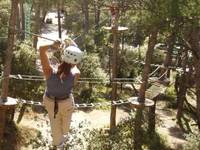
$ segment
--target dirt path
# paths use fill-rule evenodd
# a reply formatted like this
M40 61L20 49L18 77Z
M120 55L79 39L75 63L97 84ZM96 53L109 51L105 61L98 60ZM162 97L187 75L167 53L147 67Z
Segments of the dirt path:
M73 114L71 125L71 128L79 128L80 124L84 123L82 124L85 126L80 128L82 129L87 128L91 129L94 128L98 128L107 127L109 126L110 116L110 111L108 110L94 110L87 112L76 110ZM50 126L48 117L43 114L39 114L31 112L30 113L26 113L21 121L17 126L23 130L31 131L36 135L32 135L34 138L34 136L37 137L38 135L36 134L40 133L42 133L41 134L43 141L45 141L47 145L51 145L51 140L52 140L50 132ZM118 109L117 112L117 117L116 119L117 123L122 119L128 116L128 113L120 109ZM20 149L23 150L32 150L32 147L36 147L34 141L33 142L33 143L26 144L30 146L24 146ZM15 120L17 120L18 114L17 112L15 115ZM43 148L39 147L36 149L40 150L45 149ZM31 137L26 137L29 138Z
M183 145L185 141L183 136L183 132L177 127L174 116L175 116L174 113L168 110L157 110L156 113L157 113L157 117L159 121L156 125L156 127L157 131L165 137L172 149L177 150L181 150ZM83 128L96 128L109 127L110 115L110 110L94 110L86 112L78 110L76 110L73 114L71 126L71 128L77 128L79 129L80 124L83 123L84 127L80 127ZM25 114L22 120L18 126L23 129L32 130L36 133L36 131L40 132L42 136L44 141L49 144L51 143L50 125L49 124L48 117L43 114L39 114L31 112ZM117 123L122 119L128 117L129 115L128 113L121 109L117 109ZM30 150L32 149L31 142L28 147L23 147L22 150ZM15 115L15 121L17 118L18 114ZM32 143L33 146L35 144L33 143ZM38 150L40 150L39 147Z

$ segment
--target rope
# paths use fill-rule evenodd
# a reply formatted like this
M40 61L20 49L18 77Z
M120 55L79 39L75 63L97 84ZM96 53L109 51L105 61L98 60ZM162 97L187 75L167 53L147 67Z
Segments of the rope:
M146 63L144 61L132 60L133 63L138 63L144 65ZM163 65L155 64L150 64L150 66L158 67L163 68L165 67ZM166 68L173 69L177 69L181 67L179 67L173 66L169 66Z
M107 106L112 106L110 105L117 106L127 104L128 104L131 102L127 100L118 100L116 101L107 102L95 103L87 103L75 104L75 109L88 108L100 107ZM43 106L42 102L29 100L19 99L18 102L22 104L30 105Z
M56 40L51 39L40 35L35 33L30 32L20 29L13 28L9 26L6 25L7 28L10 28L15 30L21 33L24 33L28 34L42 38L47 40L55 42Z
M158 71L161 67L159 65L153 72L149 74L149 78L150 77Z
M114 83L123 84L128 83L126 84L131 83L139 83L139 84L143 82L140 79L136 78L114 78L114 79L110 81L109 78L81 78L76 82L81 83L92 83L96 84L96 83L98 84L103 83L107 84L105 83ZM8 77L4 77L0 76L0 80L1 80L5 78L9 78L18 80L31 81L45 81L45 80L43 76L31 75L24 75L19 74L15 75L11 75ZM159 81L167 72L167 71L163 73L158 79ZM157 81L154 81L150 79L149 80L153 82L152 83ZM97 81L99 80L104 80L102 81Z

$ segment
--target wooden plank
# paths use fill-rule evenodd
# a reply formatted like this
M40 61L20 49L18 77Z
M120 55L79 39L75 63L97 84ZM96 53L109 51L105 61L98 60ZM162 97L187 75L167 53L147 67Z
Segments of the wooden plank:
M167 87L161 84L157 83L153 85L149 88L147 90L145 94L147 98L152 99L153 99L159 95L165 92L167 88Z

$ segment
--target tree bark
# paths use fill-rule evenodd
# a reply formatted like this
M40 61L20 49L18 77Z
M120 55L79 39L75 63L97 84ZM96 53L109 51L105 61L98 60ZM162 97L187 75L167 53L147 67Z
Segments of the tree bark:
M188 58L188 52L186 51L184 51L183 56L182 62L183 74L182 73L178 79L177 77L178 81L176 82L180 83L177 85L179 86L177 92L177 104L178 108L176 117L179 124L180 123L181 125L181 119L183 115L183 110L184 102L186 99L186 95L188 84L188 79L189 77L187 72L186 71L186 67L188 60L187 62Z
M191 36L189 37L191 37L189 41L190 45L191 45L193 57L195 72L196 89L197 105L197 122L199 130L200 128L200 42L199 44L200 38L200 27L193 26L191 32Z
M96 0L94 3L95 18L95 29L97 32L99 28L100 14L101 13L100 8L99 2L100 1ZM99 41L99 40L98 36L100 35L96 34L95 35L94 39L95 45L98 45Z
M9 26L10 28L8 30L8 45L6 51L4 67L3 71L3 75L2 88L1 99L4 101L6 101L8 93L9 78L8 78L10 74L11 70L11 65L13 53L13 49L15 40L15 34L16 18L16 13L18 5L18 0L14 0L10 1L12 2L10 19L9 22Z
M97 0L93 3L95 3L94 7L95 15L95 29L98 29L99 28L100 14L101 11L100 10L99 1Z
M20 29L22 29L24 32L25 28L25 20L24 7L23 0L21 0L19 1L20 9L21 22ZM21 40L24 40L25 38L25 33L22 32L21 35Z
M41 25L40 12L41 9L40 6L41 5L39 1L36 1L34 6L35 8L34 7L35 11L34 22L33 33L39 34L40 32ZM35 36L33 38L33 46L36 50L37 48L37 46L38 38L39 37Z
M154 50L155 45L157 41L157 35L158 31L156 26L154 27L153 27L149 37L148 48L146 54L145 63L142 76L142 83L140 87L139 94L139 101L142 103L146 102L145 101L145 92L147 88L148 80L148 76L150 69L150 65L152 61L152 57ZM143 108L139 109L137 109L136 114L135 120L134 135L134 149L137 150L142 150L142 130L143 112Z
M167 76L166 75L164 76L163 77L161 80L166 78L167 77L171 76L170 75L169 72L170 72L168 68L168 66L170 66L172 61L172 57L173 49L176 37L176 31L173 31L171 35L169 37L167 43L167 52L164 62L164 67L161 71L161 76L166 71L168 70Z
M88 4L88 0L83 0L82 3L83 1L82 6L84 18L83 22L84 21L83 23L84 31L86 33L88 33L89 27L89 15Z

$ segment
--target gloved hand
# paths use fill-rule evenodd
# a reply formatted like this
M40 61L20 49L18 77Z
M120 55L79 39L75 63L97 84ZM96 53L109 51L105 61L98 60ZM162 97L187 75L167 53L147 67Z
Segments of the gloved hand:
M67 37L64 41L66 45L66 47L69 46L76 46L77 48L77 44L69 37Z
M56 40L52 45L49 45L49 49L53 51L55 51L60 50L61 42L60 40Z

